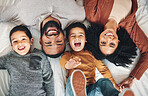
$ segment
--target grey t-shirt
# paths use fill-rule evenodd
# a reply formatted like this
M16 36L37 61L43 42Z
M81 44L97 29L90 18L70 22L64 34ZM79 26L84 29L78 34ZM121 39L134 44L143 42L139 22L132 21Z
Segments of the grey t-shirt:
M12 96L54 96L54 85L53 74L50 63L49 62L47 59L47 58L40 50L36 49L35 48L32 52L32 53L22 56L13 51L12 51L8 54L4 56L0 57L0 69L7 69L10 76L10 86L9 95Z

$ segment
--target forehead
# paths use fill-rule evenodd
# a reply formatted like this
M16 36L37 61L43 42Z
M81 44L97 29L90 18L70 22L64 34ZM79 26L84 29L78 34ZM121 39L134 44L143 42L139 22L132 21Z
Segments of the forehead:
M85 34L84 29L80 27L74 27L76 28L72 28L70 31L70 34L76 33L77 34Z
M12 33L11 36L12 37L16 37L23 36L27 36L25 32L23 31L16 31Z

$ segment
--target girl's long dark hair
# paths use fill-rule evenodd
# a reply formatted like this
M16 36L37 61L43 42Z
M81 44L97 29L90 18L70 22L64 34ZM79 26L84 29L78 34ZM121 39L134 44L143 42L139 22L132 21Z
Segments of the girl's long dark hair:
M105 55L100 51L99 44L99 37L101 33L104 29L104 27L98 24L92 23L91 23L86 34L87 42L86 46L87 50L91 51L95 58L99 60L107 59L108 60L113 63L117 66L129 67L127 66L129 65L133 62L132 58L135 58L136 54L137 56L136 50L137 50L136 46L130 37L128 33L125 29L121 28L117 29L117 31L118 39L120 40L119 44L117 48L114 52L113 54L109 55Z

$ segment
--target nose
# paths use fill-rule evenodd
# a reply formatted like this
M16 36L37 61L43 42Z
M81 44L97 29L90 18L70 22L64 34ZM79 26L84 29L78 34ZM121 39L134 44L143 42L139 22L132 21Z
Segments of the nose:
M22 41L18 41L18 45L22 45Z
M114 36L110 35L109 36L107 35L103 36L107 39L114 39Z
M54 34L52 35L46 37L48 38L56 38L60 35Z
M75 40L79 40L79 36L77 36L76 35Z

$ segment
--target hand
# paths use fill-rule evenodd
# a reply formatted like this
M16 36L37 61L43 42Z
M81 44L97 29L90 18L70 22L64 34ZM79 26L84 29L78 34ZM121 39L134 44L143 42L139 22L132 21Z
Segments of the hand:
M67 62L65 65L66 70L67 69L71 69L75 68L81 64L81 59L79 57L76 57L72 58L68 61Z
M122 90L125 88L130 88L132 86L134 79L134 78L129 77L124 80L119 84L118 84Z
M121 91L120 88L121 87L116 84L113 84L115 88L119 91Z

